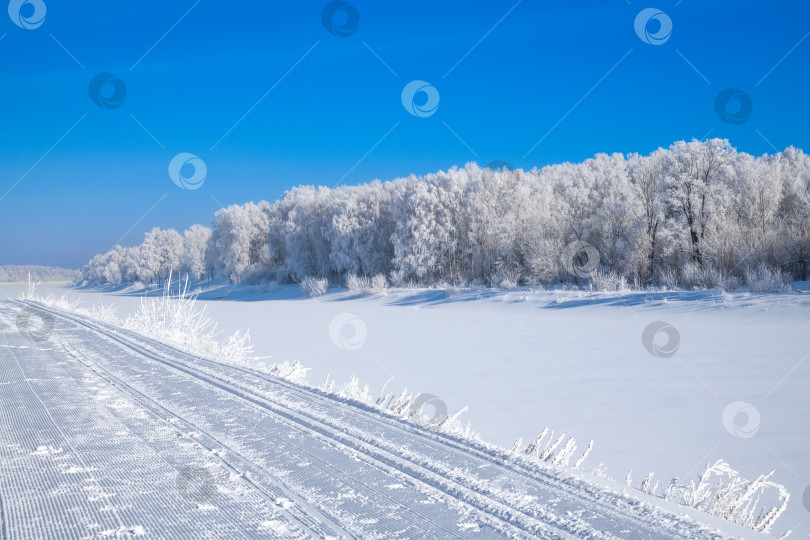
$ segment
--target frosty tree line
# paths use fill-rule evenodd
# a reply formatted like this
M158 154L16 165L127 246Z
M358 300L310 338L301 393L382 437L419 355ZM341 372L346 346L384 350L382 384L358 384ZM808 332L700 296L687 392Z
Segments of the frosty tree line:
M300 186L287 191L280 201L233 205L216 212L212 228L194 224L181 235L174 230L152 229L138 247L120 247L95 257L82 269L82 278L90 283L148 282L164 279L171 271L188 273L197 278L222 276L237 284L266 280L289 284L310 277L326 278L333 284L343 284L348 276L385 276L392 285L432 286L445 284L504 287L592 281L599 288L654 285L734 288L765 276L783 284L792 279L806 280L810 259L810 157L792 146L780 153L758 157L737 151L724 139L703 141L679 142L648 155L600 154L579 164L565 163L528 171L482 168L473 163L429 175L334 188ZM599 266L586 277L573 275L564 256L567 246L578 240L596 248Z

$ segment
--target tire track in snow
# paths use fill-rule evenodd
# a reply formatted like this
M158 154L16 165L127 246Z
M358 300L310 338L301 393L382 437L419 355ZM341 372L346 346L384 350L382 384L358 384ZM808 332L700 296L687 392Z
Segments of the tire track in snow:
M267 504L250 492L235 498L228 492L217 498L220 507L199 508L178 496L174 479L179 470L170 464L153 444L167 448L180 464L197 461L200 453L179 445L147 416L128 401L94 384L94 380L101 381L79 363L53 349L52 344L70 337L57 328L50 342L33 346L12 334L9 347L17 352L26 374L22 377L8 350L0 345L0 484L8 537L13 538L97 538L103 536L128 537L146 532L150 537L171 538L248 538L256 536L256 528L280 534L276 515L266 510ZM33 384L52 413L50 421L39 403L26 388ZM87 491L87 473L95 485L102 485L104 492ZM127 528L110 521L113 511L124 517ZM0 312L12 312L5 303L0 302ZM146 434L143 438L132 437L133 429ZM61 427L61 439L53 425L53 421ZM63 444L62 438L76 444Z
M25 385L30 393L39 404L53 427L60 437L61 441L68 449L72 457L79 463L82 470L87 471L92 470L87 465L82 456L76 449L65 434L59 424L54 418L51 412L33 386L18 358L13 351L8 345L7 337L4 330L3 335L6 350L13 359ZM125 529L124 521L118 511L114 506L110 510L119 529ZM91 482L94 486L98 493L104 494L104 491L99 483L92 474L82 473L87 476L86 481Z
M266 405L237 393L237 397L247 401L254 406L258 406L261 412L279 417L289 426L315 436L326 437L329 442L335 443L339 446L346 446L345 442L338 440L340 436L329 428L322 428L299 419L296 423L295 418L269 409ZM493 514L491 510L483 507L477 507L473 505L475 509L489 515L496 520L501 522L501 534L516 533L524 537L533 537L537 534L542 533L544 538L569 538L571 535L561 530L555 531L552 527L540 522L535 523L529 530L504 519L503 515ZM359 450L352 448L362 454L362 457L375 460L378 467L382 467L384 471L390 475L403 471L396 466L405 464L404 460L398 463L394 460L383 461ZM459 538L465 537L458 533L448 530L425 515L418 512L412 508L405 507L404 510L415 514L418 519L434 524L451 536ZM225 387L219 382L211 381L201 374L197 375L189 373L174 365L172 369L181 369L185 375L204 381L210 385L216 386L219 390L234 394L233 390ZM411 474L409 475L417 481L421 481L454 498L453 493L447 493L436 483L430 483ZM89 327L85 322L58 312L52 312L56 315L68 319L99 332L98 329ZM149 351L139 351L140 355L153 362L157 362L166 365L165 361L158 359L154 359ZM121 343L115 336L103 334L106 338L111 339L120 345L124 345L129 349L138 345ZM387 498L389 497L370 486L361 484L363 488L374 492L379 496ZM509 509L504 506L501 510L501 514L508 514ZM597 531L590 531L596 537L600 536ZM464 499L459 502L470 504ZM324 429L331 431L331 436ZM217 404L211 402L212 407Z
M223 379L201 371L198 367L176 360L176 356L187 358L188 354L175 348L138 335L128 338L121 335L131 333L121 329L110 330L98 325L58 312L53 313L71 320L103 335L108 339L141 355L184 372L188 376L200 379L257 406L279 414L272 406L282 407L286 404L272 403L263 396L245 390ZM634 522L648 534L635 535L635 537L654 537L675 532L672 528L660 526L652 521L661 516L652 516L648 519L640 519L628 512L620 512L613 508L609 508L607 503L575 493L565 492L565 487L541 477L537 471L528 471L528 467L522 468L517 464L512 464L506 468L503 463L495 461L496 457L484 450L469 447L459 448L460 444L441 434L432 434L428 438L425 433L415 433L416 427L404 427L401 422L381 416L376 412L369 413L358 407L357 411L370 417L375 416L374 421L385 423L387 428L396 429L407 432L409 436L419 435L422 439L439 440L447 445L456 446L456 450L471 453L495 466L520 474L526 474L533 480L546 483L549 488L563 491L560 495L572 496L582 502L585 507L598 506L611 511L612 516ZM345 406L345 402L324 396L317 392L304 390L289 383L248 369L211 361L203 358L194 357L194 363L205 363L213 366L219 372L231 370L260 379L267 383L284 387L299 394L306 394L306 398L324 401L328 400L331 406ZM458 479L441 478L444 482L432 480L431 475L437 475L436 471L411 461L409 465L416 468L412 472L416 479L443 491L448 495L460 498L474 499L478 496L487 497L480 493L471 494L469 486L462 485ZM341 433L329 433L335 430L335 426L326 424L322 420L311 415L302 418L299 411L280 411L286 413L286 418L292 422L308 424L308 427L323 431L322 435L336 438L341 444L356 445L364 441L350 440ZM395 467L403 464L381 448L374 448L371 453L377 452L378 456L369 456L375 459L380 459L386 465ZM157 347L172 351L173 361L159 356L140 345L144 340ZM708 529L698 526L686 528L693 534L698 533L703 537L721 537L710 533ZM631 511L636 503L620 500ZM515 508L505 508L507 514L520 513ZM620 495L616 495L614 499L627 499ZM666 515L674 520L676 516ZM492 511L489 506L484 511ZM530 527L523 530L529 533ZM523 514L530 519L534 517Z
M330 532L335 535L343 534L349 536L349 532L323 514L284 486L267 471L244 457L196 425L175 414L111 373L96 362L90 361L77 349L63 342L63 346L68 353L107 382L135 400L157 418L164 422L177 432L183 435L195 432L194 440L206 449L229 470L240 477L271 504L275 504L279 497L283 495L296 502L304 511L304 515L285 509L285 513L296 526L305 529L313 537L322 537L327 533L318 526L319 522L327 524L331 528ZM274 496L252 478L264 476L267 483L280 492ZM236 458L234 463L216 454L218 448L223 449ZM188 431L180 430L177 424L183 424ZM247 478L246 472L251 472L251 477ZM171 417L170 421L165 417Z

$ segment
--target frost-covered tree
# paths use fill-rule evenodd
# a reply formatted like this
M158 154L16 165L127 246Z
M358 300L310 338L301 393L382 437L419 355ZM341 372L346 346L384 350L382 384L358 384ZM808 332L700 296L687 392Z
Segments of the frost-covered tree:
M756 157L735 151L726 139L704 141L678 142L647 155L599 154L581 163L565 163L526 170L481 168L475 163L421 176L335 188L300 186L287 191L279 201L234 205L216 212L212 230L196 224L181 236L173 230L152 229L138 247L118 247L91 260L82 271L83 280L110 283L163 279L171 270L183 269L197 277L216 274L235 283L263 279L300 283L307 276L342 285L350 275L363 278L384 274L397 286L412 282L427 286L445 283L503 287L572 281L603 286L622 283L733 287L752 280L769 283L781 279L806 279L810 265L810 158L795 147L774 155ZM599 266L591 276L572 276L562 255L573 241L591 245L599 253Z
M734 151L727 140L714 139L703 142L695 140L688 143L681 141L674 144L669 148L667 173L669 203L680 216L689 238L691 259L699 265L703 264L703 243L716 207L716 203L724 186L716 184L715 179L728 163L730 154Z
M198 277L202 279L207 268L207 253L212 234L212 230L196 223L183 233L183 246L182 267L193 276Z
M267 243L269 231L269 203L263 201L257 204L250 203L240 206L234 204L215 213L214 230L212 238L217 255L219 266L230 280L235 283L239 281L242 274L252 267L266 263L269 257Z

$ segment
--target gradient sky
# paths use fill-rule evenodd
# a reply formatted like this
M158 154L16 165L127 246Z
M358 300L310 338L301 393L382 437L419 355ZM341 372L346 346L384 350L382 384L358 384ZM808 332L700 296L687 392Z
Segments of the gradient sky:
M45 0L47 15L39 28L24 30L0 12L0 43L0 264L40 264L78 267L115 244L134 245L154 226L183 229L194 223L209 224L219 206L278 197L287 189L298 184L350 184L430 172L476 160L481 166L498 159L525 168L566 161L580 161L600 152L647 152L685 138L724 137L740 150L760 155L791 145L810 149L808 93L810 57L810 3L805 1L609 0L554 2L537 0L477 2L462 1L350 2L360 16L356 32L343 38L329 33L321 21L325 2L219 1L214 0L85 2ZM169 161L180 152L194 153L207 163L207 180L193 192L174 185L168 174ZM401 102L402 88L415 79L431 83L441 96L437 112L423 119L407 113ZM673 21L670 39L658 46L642 41L633 27L638 12L649 7L659 8ZM100 71L115 74L126 84L126 98L119 108L107 110L92 102L87 86ZM737 125L723 121L715 110L715 96L730 86L748 94L754 107L748 121ZM34 5L22 5L23 17L32 17ZM646 30L656 35L659 23L651 21Z

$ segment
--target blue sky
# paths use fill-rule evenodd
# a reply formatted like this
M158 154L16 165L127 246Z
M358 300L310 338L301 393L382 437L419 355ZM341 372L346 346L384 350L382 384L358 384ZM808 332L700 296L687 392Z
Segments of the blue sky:
M339 29L352 8L360 18L355 32L343 37L331 34L321 21L326 2L300 2L185 0L94 3L40 0L47 7L45 18L37 28L21 28L7 15L0 20L0 221L0 264L43 264L76 267L117 243L135 245L152 226L185 228L194 223L209 224L219 205L278 198L286 189L299 184L335 185L421 174L476 160L483 165L498 159L525 168L566 161L580 161L600 152L648 152L679 139L726 137L740 150L760 154L791 145L810 149L808 86L810 67L810 2L757 1L638 0L462 2L437 1L384 2L352 1L333 19ZM186 190L172 183L167 166L178 153L193 153L206 163L207 175L200 189ZM429 116L417 117L402 107L401 90L414 79L429 82L440 96L438 108ZM87 85L99 73L113 73L127 86L122 105L113 109L100 108L90 97ZM725 122L715 111L715 97L726 88L740 89L754 104L749 119L737 124ZM633 29L637 13L653 6L672 22L672 34L661 44L646 43ZM29 0L20 7L23 20L36 27L37 7ZM661 32L656 19L642 27L654 36Z

